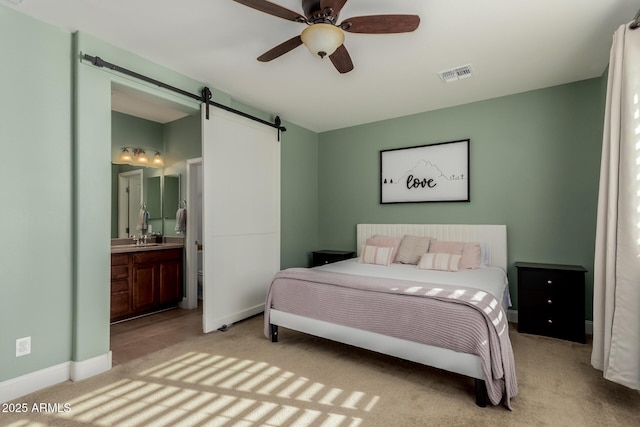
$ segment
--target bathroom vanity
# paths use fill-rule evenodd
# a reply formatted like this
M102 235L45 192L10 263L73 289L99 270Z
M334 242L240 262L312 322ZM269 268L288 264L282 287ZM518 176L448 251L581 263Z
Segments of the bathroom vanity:
M175 307L182 300L183 292L183 243L168 243L150 244L138 246L131 244L112 244L111 251L111 322L124 320L168 308Z

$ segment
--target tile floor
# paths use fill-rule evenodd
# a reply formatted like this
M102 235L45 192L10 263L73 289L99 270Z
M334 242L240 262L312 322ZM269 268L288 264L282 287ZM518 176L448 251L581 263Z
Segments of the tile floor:
M177 308L126 321L110 325L112 360L114 366L154 352L182 341L188 338L203 334L202 327L202 307L199 305L198 309L188 310Z

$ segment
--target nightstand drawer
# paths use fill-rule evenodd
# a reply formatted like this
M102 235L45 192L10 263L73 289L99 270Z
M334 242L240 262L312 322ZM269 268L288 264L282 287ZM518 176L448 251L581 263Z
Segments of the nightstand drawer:
M355 252L351 251L329 250L321 250L312 252L312 266L314 267L348 259L355 257Z
M584 278L586 270L579 266L554 265L549 264L515 263L518 270L518 332L542 335L585 343L585 299Z
M521 275L523 280L522 287L526 289L545 290L554 291L560 287L573 286L576 277L574 272L570 272L554 270L538 270L528 268L530 269L523 269Z

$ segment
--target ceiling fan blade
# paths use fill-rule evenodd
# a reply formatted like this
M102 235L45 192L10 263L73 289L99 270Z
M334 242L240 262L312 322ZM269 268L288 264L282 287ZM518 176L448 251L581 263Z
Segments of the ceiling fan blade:
M420 21L419 15L372 15L368 16L353 17L346 19L339 26L345 31L353 33L384 34L411 32L418 28Z
M232 0L239 3L265 13L291 21L298 22L306 22L306 18L298 13L278 5L265 0Z
M333 15L337 17L339 14L341 10L347 1L348 0L321 0L320 5L321 10L323 10L327 8L329 8L333 9Z
M302 44L302 40L300 34L280 44L258 57L257 60L263 62L268 62L279 57L288 52L294 49Z
M339 46L337 50L332 54L329 57L335 68L342 74L352 71L354 67L350 56L344 44Z

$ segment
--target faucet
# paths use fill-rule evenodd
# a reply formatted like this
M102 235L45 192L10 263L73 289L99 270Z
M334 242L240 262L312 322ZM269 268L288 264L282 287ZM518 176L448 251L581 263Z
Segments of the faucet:
M147 235L143 234L140 234L140 236L132 235L131 237L133 241L134 241L136 246L140 246L148 244L147 243Z

